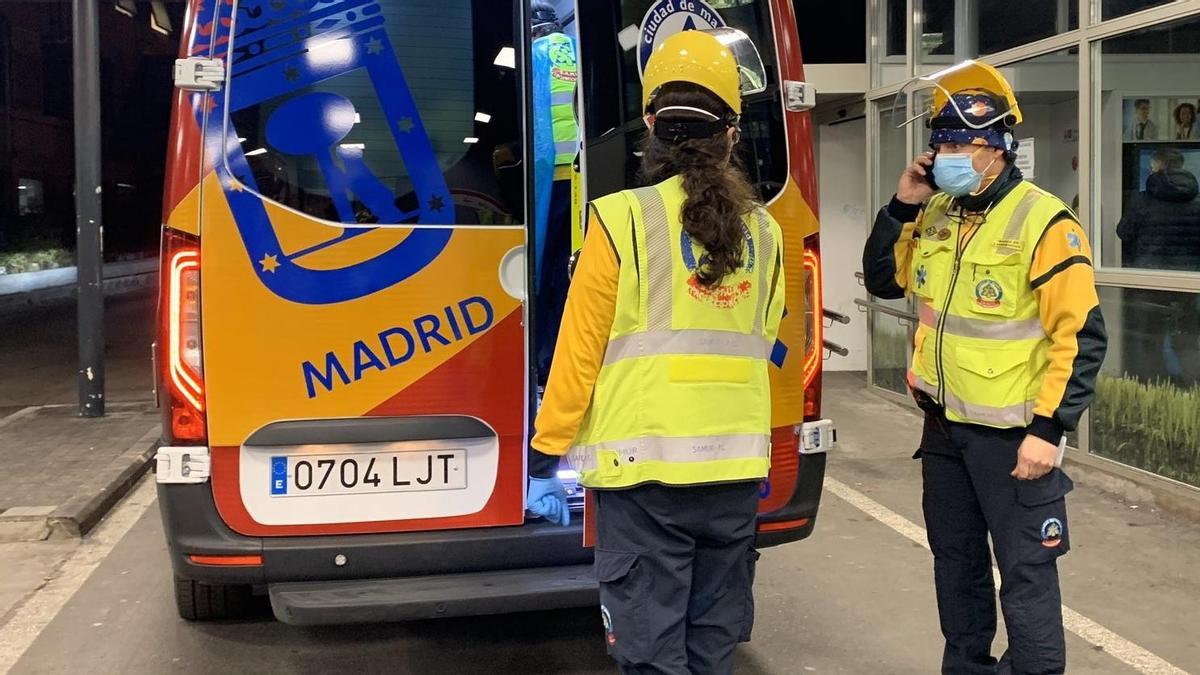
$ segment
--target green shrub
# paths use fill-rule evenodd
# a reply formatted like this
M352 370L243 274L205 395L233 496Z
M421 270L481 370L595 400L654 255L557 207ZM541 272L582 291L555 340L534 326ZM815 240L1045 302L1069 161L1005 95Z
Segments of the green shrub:
M63 248L55 247L49 247L40 249L6 252L0 252L0 267L4 268L6 274L15 274L66 267L74 264L74 257L71 251Z
M1096 454L1189 484L1200 486L1200 387L1181 388L1169 382L1144 382L1132 377L1102 376L1098 377L1096 397L1091 414L1091 449Z

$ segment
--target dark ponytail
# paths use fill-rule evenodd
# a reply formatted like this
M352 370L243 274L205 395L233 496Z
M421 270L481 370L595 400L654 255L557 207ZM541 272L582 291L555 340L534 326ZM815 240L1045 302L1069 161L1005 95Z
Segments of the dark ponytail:
M655 184L681 174L686 197L682 210L683 228L694 241L702 245L706 253L695 271L698 281L709 287L720 284L724 277L734 272L744 264L743 253L745 247L743 216L756 208L755 194L736 155L732 153L732 144L726 132L722 131L710 137L686 139L676 142L650 134L644 144L640 177L645 184ZM684 83L667 83L655 97L652 105L656 111L671 106L683 106L705 110L726 119L732 119L732 111L714 94L698 86ZM710 122L709 116L687 110L669 110L657 118L656 125L668 122Z

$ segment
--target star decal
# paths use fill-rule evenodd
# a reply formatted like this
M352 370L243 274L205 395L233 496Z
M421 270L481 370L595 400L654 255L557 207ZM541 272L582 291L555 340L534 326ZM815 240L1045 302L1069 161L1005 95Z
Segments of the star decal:
M440 212L445 206L444 201L441 196L433 196L430 200L428 205L429 209L435 212Z
M399 129L404 133L408 133L412 131L415 126L413 119L407 116L400 119L398 123Z
M290 66L285 69L284 74L286 81L293 82L299 79L300 75L299 69L294 66Z
M273 273L280 265L276 255L272 254L267 254L258 262L262 267L263 271Z
M243 192L245 189L245 187L241 181L235 178L229 178L225 185L226 189L236 192Z
M367 50L370 55L379 55L383 50L383 45L381 39L374 37L367 42Z

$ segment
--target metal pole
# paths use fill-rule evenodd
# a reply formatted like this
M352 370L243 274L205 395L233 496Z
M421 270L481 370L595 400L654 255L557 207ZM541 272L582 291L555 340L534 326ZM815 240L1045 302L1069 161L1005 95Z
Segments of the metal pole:
M978 54L978 39L979 19L978 4L977 0L955 0L954 27L954 56L956 62L976 58Z
M100 78L98 3L93 0L73 0L73 76L78 290L78 335L79 365L78 376L79 408L81 417L99 417L104 415L104 340L102 274L103 259L101 209L101 171Z

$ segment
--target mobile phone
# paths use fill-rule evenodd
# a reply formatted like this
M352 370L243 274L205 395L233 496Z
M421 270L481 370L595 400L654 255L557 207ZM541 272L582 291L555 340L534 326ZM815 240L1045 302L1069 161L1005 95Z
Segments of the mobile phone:
M933 167L932 164L926 168L926 173L924 177L925 182L932 188L935 190L939 190L933 175ZM934 150L930 159L935 161L938 154L936 150Z

